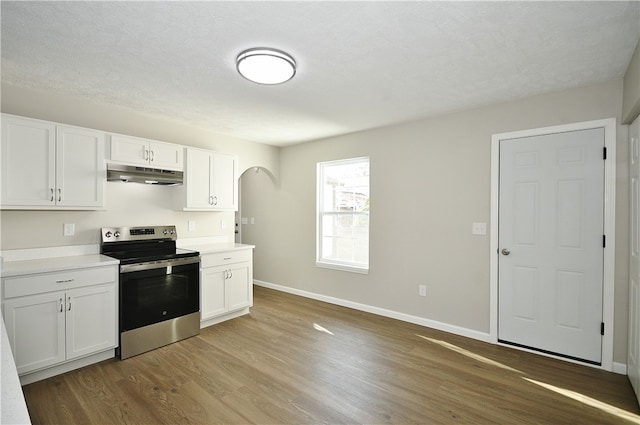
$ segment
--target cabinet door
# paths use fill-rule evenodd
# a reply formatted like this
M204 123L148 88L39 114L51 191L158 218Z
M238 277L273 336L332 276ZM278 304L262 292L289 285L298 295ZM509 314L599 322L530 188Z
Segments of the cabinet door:
M50 206L55 205L55 125L35 120L16 118L2 115L1 158L1 177L2 181L1 202L2 206Z
M110 139L110 160L124 163L132 165L149 165L149 143L147 140L116 135L112 135Z
M183 146L166 143L154 142L150 142L149 149L149 154L150 166L157 168L181 171L184 169L183 158Z
M116 348L116 308L115 285L110 284L83 288L67 291L66 296L66 359L70 359L111 348Z
M228 311L232 311L250 306L252 303L252 281L250 281L250 263L239 263L231 266L227 275L226 287L227 297L227 307Z
M15 360L18 374L22 374L56 364L65 360L65 326L64 293L49 293L4 300L4 318L8 336Z
M217 153L213 153L213 185L212 190L214 209L219 210L237 210L238 187L237 174L238 160L237 156Z
M202 269L201 288L201 320L205 320L227 312L226 301L226 290L225 286L226 280L226 267L212 267Z
M98 131L69 127L57 126L56 155L56 184L55 197L58 206L79 207L102 207L105 177L104 152L105 134Z
M184 184L186 192L186 208L209 209L213 209L211 188L212 168L212 157L211 152L198 149L186 149L186 166Z

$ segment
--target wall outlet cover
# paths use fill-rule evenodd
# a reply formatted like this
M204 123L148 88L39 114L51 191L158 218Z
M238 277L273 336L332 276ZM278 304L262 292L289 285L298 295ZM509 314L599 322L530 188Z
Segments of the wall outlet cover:
M75 232L75 224L71 223L65 223L63 226L63 235L66 236L74 236Z
M486 235L487 230L486 225L486 223L472 223L472 234L477 235Z

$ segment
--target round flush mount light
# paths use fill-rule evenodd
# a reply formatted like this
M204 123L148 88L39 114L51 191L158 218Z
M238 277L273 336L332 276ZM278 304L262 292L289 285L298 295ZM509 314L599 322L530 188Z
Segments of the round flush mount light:
M281 84L291 79L296 74L296 63L294 59L286 53L279 50L268 48L254 48L243 51L236 57L236 66L239 73L245 78L255 83L268 85Z

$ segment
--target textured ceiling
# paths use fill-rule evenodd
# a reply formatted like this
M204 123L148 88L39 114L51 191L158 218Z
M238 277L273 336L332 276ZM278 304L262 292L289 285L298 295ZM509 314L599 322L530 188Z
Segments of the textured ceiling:
M640 2L358 2L19 2L1 1L2 82L13 85L57 91L112 104L248 140L279 146L391 124L484 105L623 77L640 34ZM234 61L237 54L250 47L275 47L293 55L299 65L295 78L284 85L262 86L250 83L237 74Z

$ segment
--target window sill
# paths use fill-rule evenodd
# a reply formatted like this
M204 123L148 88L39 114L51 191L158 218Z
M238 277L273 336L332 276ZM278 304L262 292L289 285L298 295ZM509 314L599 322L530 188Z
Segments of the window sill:
M341 264L325 262L316 261L316 267L332 269L336 270L349 272L363 274L368 274L370 268L359 267Z

